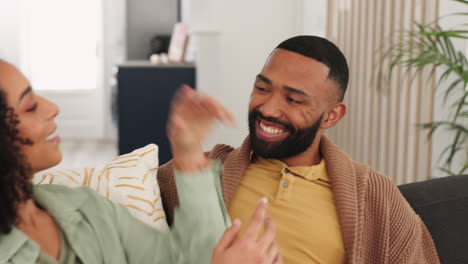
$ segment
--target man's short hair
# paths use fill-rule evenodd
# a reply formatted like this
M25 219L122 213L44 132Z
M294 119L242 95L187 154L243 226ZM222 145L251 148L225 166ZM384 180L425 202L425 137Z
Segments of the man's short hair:
M284 41L277 46L276 49L282 49L300 54L318 61L326 65L329 69L328 79L335 81L340 89L339 100L342 101L344 97L347 88L349 77L349 71L346 59L342 52L341 52L337 46L328 40L320 37L303 35L290 38Z

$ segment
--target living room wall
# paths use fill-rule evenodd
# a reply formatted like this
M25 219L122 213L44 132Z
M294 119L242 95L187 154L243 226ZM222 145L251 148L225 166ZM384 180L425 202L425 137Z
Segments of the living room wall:
M291 36L303 33L302 16L303 18L302 0L262 0L252 1L244 0L220 2L216 0L193 0L186 11L190 14L188 22L196 35L201 37L200 48L201 53L197 66L197 81L199 89L212 95L228 108L233 114L237 122L237 128L221 127L214 135L216 142L210 143L221 143L236 146L240 145L248 133L247 114L249 98L255 77L260 71L272 49L282 41Z
M171 34L174 25L177 21L177 0L127 0L127 56L129 60L134 60L147 59L149 54L149 45L152 37L157 34Z
M0 0L0 44L0 58L8 61L18 66L20 60L19 47L18 45L20 36L19 35L19 28L20 24L19 17L19 1Z

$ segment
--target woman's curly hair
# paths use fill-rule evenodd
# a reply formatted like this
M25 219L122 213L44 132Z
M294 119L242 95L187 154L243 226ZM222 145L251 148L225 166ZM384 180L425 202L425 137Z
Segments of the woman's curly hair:
M18 136L18 131L16 127L19 122L13 109L7 105L6 93L0 89L0 178L0 232L5 234L10 232L13 225L17 224L17 210L19 205L32 197L32 185L30 182L30 172L20 152L20 146L26 142Z

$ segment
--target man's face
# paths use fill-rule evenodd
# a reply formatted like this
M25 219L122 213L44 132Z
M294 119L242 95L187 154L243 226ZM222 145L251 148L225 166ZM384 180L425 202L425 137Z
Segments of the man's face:
M255 154L265 158L283 159L295 156L305 152L313 143L317 133L321 133L321 127L322 119L331 104L337 101L338 96L336 84L328 78L329 68L320 62L293 52L280 49L276 49L269 58L255 81L249 104L249 125L251 145Z

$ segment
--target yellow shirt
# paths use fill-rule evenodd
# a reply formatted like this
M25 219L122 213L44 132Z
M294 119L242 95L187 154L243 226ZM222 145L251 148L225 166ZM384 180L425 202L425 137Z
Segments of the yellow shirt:
M299 166L289 167L284 163L278 160L257 158L249 165L242 179L229 209L231 219L239 218L244 224L248 222L259 199L266 196L269 201L267 215L275 221L277 228L277 241L285 263L345 263L345 251L330 183L324 159L320 164L313 166Z

